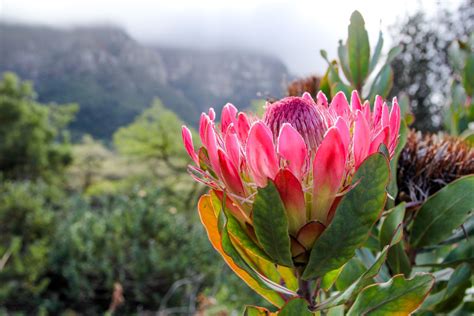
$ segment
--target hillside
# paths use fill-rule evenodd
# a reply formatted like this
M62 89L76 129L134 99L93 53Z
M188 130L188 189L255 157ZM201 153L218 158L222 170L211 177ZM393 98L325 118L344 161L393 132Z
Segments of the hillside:
M195 125L200 112L210 106L218 108L229 101L243 107L259 96L281 96L283 84L288 76L287 68L279 61L273 58L252 53L229 51L218 51L208 52L150 46L139 43L122 30L114 27L93 27L69 29L58 29L36 26L9 24L0 24L0 72L15 71L21 78L33 80L41 102L76 102L80 104L80 112L71 127L75 136L86 132L98 138L109 138L118 127L128 123L139 113L148 106L154 97L160 97L165 104L187 122Z

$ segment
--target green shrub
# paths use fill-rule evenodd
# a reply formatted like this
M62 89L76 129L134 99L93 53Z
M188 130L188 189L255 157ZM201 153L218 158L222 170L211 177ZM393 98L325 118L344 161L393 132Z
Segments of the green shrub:
M104 312L110 305L114 283L118 282L123 286L125 301L121 311L134 311L138 309L157 310L162 299L175 281L187 278L201 281L192 283L194 289L186 288L187 293L178 290L167 303L172 306L188 306L191 291L199 292L203 287L212 282L210 275L217 265L212 262L217 261L196 218L177 212L175 207L166 207L162 205L163 197L159 192L149 193L139 191L128 196L121 196L113 199L95 200L96 207L79 200L73 211L69 212L59 221L53 245L54 251L51 255L51 267L55 282L50 283L50 306L61 309L68 307L80 312L93 313Z
M1 184L0 191L0 304L11 310L29 311L41 305L41 296L46 289L50 281L47 274L49 256L53 250L51 244L55 226L55 212L51 209L60 196L58 191L41 182L14 182L6 181Z
M47 106L36 102L36 95L29 82L22 81L12 73L5 73L3 78L0 82L0 130L0 171L6 177L12 179L35 179L39 177L47 177L60 171L71 162L72 158L66 133L64 128L73 118L78 106L73 104L59 106L52 104Z

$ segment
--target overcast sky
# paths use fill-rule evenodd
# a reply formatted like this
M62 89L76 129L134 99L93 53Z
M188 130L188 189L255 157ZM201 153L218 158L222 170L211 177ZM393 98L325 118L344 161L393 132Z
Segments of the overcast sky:
M331 57L335 57L338 39L346 39L350 13L357 8L363 14L372 41L376 40L379 30L384 31L386 42L390 41L389 27L421 6L429 12L434 12L440 2L444 6L456 5L460 0L398 0L394 1L370 0L361 1L347 0L315 0L289 1L245 0L222 1L216 0L131 0L127 1L119 0L0 0L0 20L47 24L57 26L66 26L98 24L115 24L123 27L135 38L142 42L153 43L169 46L190 47L202 49L229 48L242 48L247 50L263 52L280 58L288 67L291 72L300 76L323 71L325 64L319 54L320 49L325 48Z

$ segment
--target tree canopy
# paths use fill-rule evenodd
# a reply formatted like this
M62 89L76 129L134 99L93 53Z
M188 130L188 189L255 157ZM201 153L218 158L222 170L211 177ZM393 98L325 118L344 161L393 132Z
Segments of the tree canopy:
M79 106L73 104L59 105L53 104L47 105L38 103L31 83L21 80L12 73L5 73L0 83L0 140L0 171L4 177L14 179L32 179L40 177L45 177L49 174L61 171L64 167L70 163L72 158L67 134L64 128L73 118Z

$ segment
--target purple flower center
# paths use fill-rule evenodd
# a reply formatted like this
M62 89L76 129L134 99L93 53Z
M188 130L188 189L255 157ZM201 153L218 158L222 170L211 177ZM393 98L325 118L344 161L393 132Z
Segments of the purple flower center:
M310 150L316 150L322 141L325 133L328 128L330 117L329 112L323 107L308 99L300 97L288 97L268 105L264 117L264 122L273 132L274 138L278 137L281 126L285 123L291 124L302 136L306 144Z

